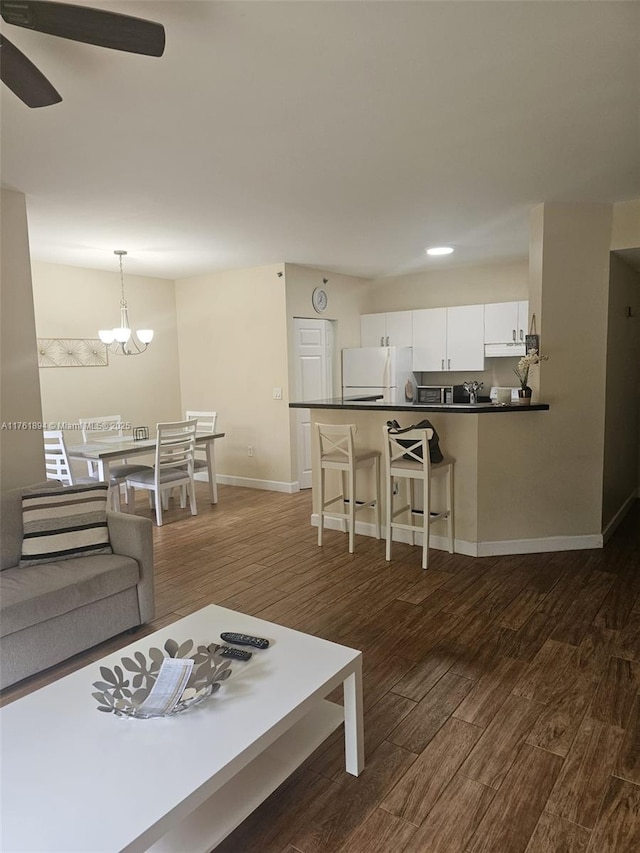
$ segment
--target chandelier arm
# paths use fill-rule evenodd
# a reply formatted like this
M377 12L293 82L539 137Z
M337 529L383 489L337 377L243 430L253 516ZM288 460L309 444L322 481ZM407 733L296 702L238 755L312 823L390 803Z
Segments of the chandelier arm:
M106 347L110 352L116 355L121 355L130 356L144 353L148 348L148 344L143 344L132 334L128 341L122 343L114 341ZM128 349L127 345L132 345L134 349Z

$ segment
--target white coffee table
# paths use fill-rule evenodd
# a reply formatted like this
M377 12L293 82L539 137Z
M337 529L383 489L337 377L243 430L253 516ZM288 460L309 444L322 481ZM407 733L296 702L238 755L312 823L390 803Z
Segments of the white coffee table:
M0 736L2 740L0 849L6 853L108 853L151 850L155 853L205 853L218 844L286 778L345 718L346 771L358 776L363 767L361 652L213 605L0 709ZM174 717L134 720L98 711L91 684L101 679L100 665L112 667L125 655L163 645L166 639L193 639L196 644L220 642L219 632L229 630L268 638L271 644L268 650L255 651L249 663L232 662L233 673L216 695ZM323 698L343 682L344 708Z

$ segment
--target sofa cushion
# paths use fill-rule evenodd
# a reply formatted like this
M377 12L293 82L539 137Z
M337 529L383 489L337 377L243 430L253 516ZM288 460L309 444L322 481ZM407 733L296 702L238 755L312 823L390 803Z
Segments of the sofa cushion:
M140 579L139 564L132 558L120 555L111 554L77 558L73 560L6 569L0 573L0 636L4 636L63 614L136 585Z
M106 517L108 487L106 483L91 484L27 492L22 496L22 511L23 531L22 554L19 565L26 566L74 559L79 556L112 553Z
M38 490L59 489L62 484L57 481L48 480L43 482L7 491L0 494L0 570L18 566L21 557L22 541L22 497L26 492Z

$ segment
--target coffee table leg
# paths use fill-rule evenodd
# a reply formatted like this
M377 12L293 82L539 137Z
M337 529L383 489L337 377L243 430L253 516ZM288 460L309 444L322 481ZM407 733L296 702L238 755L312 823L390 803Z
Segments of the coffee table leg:
M360 659L357 663L357 669L343 681L344 699L345 756L346 771L353 775L358 776L364 768L363 704L362 695L362 672Z

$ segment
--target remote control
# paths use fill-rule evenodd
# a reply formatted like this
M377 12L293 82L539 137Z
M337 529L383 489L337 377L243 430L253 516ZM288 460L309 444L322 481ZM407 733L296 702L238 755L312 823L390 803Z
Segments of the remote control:
M227 642L242 646L247 645L260 649L265 649L269 647L269 641L265 639L233 632L222 632L220 635L223 640Z
M223 657L246 661L252 657L252 652L227 646L220 646L218 649L218 653Z

